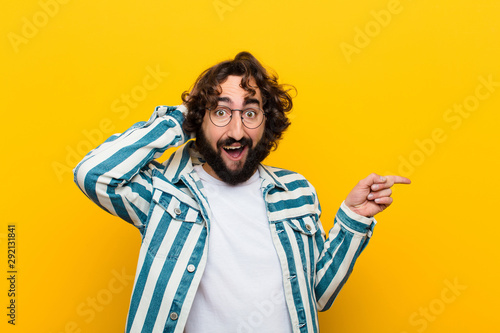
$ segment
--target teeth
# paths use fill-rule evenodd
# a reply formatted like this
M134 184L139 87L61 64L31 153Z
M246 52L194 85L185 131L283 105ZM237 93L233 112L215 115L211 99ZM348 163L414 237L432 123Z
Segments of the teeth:
M235 147L231 146L224 146L223 148L227 150L234 150L242 148L242 146Z

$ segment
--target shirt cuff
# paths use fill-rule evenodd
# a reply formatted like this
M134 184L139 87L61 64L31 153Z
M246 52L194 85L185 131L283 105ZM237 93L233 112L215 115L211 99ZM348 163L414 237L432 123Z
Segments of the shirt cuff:
M177 105L176 108L177 110L181 111L181 113L185 116L186 116L188 111L187 107L183 104L179 105Z
M342 202L341 206L336 216L338 220L342 224L349 229L356 233L361 234L365 234L369 237L371 237L374 227L377 222L373 217L366 217L358 214L349 209L345 202Z

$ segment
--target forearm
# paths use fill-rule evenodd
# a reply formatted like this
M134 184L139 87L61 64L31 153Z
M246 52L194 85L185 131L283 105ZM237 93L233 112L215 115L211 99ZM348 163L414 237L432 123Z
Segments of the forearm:
M323 311L328 309L335 299L351 273L356 260L367 244L372 234L373 228L376 222L373 218L367 218L356 214L350 211L343 203L336 216L334 226L330 231L329 236L324 245L324 249L316 267L317 271L316 287L315 288L318 310Z
M74 171L75 181L79 187L90 199L109 212L119 216L131 222L123 206L128 203L123 201L128 196L132 202L141 192L143 198L136 198L140 201L146 199L150 190L150 180L148 176L148 164L155 158L161 156L167 148L183 144L188 138L182 129L182 122L184 118L180 110L175 110L175 107L157 107L149 121L137 123L120 135L114 135L87 155L77 166ZM123 187L129 183L135 178L136 182L126 188Z

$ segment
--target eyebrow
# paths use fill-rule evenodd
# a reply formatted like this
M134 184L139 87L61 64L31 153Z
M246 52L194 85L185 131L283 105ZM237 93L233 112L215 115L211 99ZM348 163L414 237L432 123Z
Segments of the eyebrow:
M254 98L245 98L243 106L244 105L252 104L256 104L259 106L260 106L260 102L258 99ZM218 102L222 102L231 103L231 99L228 97L218 97Z

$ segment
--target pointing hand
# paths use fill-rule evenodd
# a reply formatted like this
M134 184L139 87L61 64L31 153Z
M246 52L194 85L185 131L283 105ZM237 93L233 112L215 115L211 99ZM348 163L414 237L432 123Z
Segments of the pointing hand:
M376 215L387 208L393 201L391 187L395 184L410 184L411 182L408 178L397 176L381 176L374 173L362 180L354 187L345 200L345 204L354 212L360 215L368 217Z

